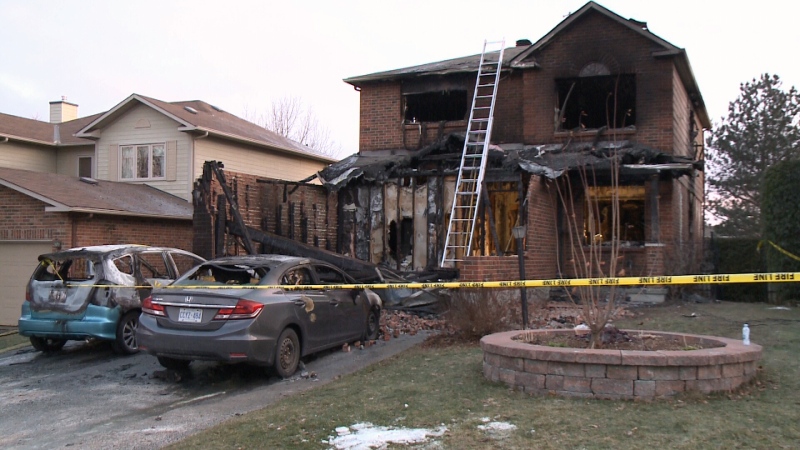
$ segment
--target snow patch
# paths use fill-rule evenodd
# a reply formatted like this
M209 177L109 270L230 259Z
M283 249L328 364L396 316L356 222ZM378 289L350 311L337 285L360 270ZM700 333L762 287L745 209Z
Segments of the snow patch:
M335 429L337 437L329 436L328 444L337 450L364 450L382 448L389 444L415 444L427 442L428 437L440 437L448 430L444 425L433 430L418 428L411 429L376 426L369 422L355 424L349 427L339 427Z
M516 425L504 422L491 422L485 425L479 425L477 428L483 431L508 431L517 429Z

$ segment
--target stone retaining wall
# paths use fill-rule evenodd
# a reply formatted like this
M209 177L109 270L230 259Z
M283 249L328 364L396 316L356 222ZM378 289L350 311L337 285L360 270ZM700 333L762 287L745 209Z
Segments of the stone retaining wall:
M483 372L486 378L532 394L554 394L562 396L613 399L639 399L646 400L673 395L688 391L710 392L729 391L748 381L755 375L762 352L761 346L753 344L746 346L737 340L706 336L648 331L644 332L653 335L681 337L688 345L722 345L716 348L682 351L646 351L562 348L528 344L524 339L531 334L573 333L573 330L528 330L497 333L481 338L481 347L484 353ZM639 333L634 330L625 330L630 333Z

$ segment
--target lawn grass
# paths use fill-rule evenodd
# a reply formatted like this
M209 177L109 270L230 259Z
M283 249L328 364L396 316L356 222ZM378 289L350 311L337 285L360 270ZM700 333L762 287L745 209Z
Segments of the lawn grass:
M444 424L449 431L437 440L441 448L468 449L501 448L507 449L616 448L797 448L800 441L800 312L796 307L789 311L769 309L767 304L713 304L664 306L634 310L635 316L617 322L619 327L696 333L739 338L743 321L751 323L751 341L764 346L764 358L755 382L736 392L710 395L692 394L651 402L583 400L548 397L532 397L486 380L481 373L482 352L477 344L440 347L419 347L329 384L279 402L263 410L240 416L176 444L173 448L330 448L326 442L336 427L367 421L381 426L434 428ZM477 428L484 418L513 424L518 428L503 437L492 436Z

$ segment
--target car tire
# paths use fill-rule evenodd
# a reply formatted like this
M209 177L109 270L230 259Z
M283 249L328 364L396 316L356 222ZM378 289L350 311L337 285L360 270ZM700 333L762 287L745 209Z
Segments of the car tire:
M377 308L372 308L368 314L366 327L364 333L364 341L377 340L380 328L380 321L381 309Z
M134 310L124 314L117 325L116 338L113 344L113 350L117 353L123 355L130 355L139 352L136 334L139 322L140 311Z
M290 328L285 328L281 334L277 342L275 353L274 368L277 374L283 378L287 378L294 374L298 368L300 357L300 345L298 337L295 331Z
M160 365L167 369L176 370L186 370L192 362L191 360L187 360L159 356L157 359Z
M62 349L66 342L66 340L53 338L44 337L30 336L30 341L35 350L40 351L44 353L53 353L58 351Z

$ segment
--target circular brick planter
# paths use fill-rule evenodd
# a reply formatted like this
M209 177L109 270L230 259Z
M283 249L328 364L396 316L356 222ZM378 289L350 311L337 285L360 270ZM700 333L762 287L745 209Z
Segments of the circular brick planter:
M758 363L762 355L762 347L754 344L745 346L738 340L707 336L648 331L642 333L670 337L678 337L690 345L720 345L719 347L684 351L645 351L565 348L534 345L525 342L534 334L574 333L572 330L526 330L492 334L481 338L481 347L484 353L483 372L486 378L532 394L551 394L574 397L614 399L640 399L647 400L692 391L707 393L732 390L748 381L755 375ZM625 330L633 334L637 330Z

